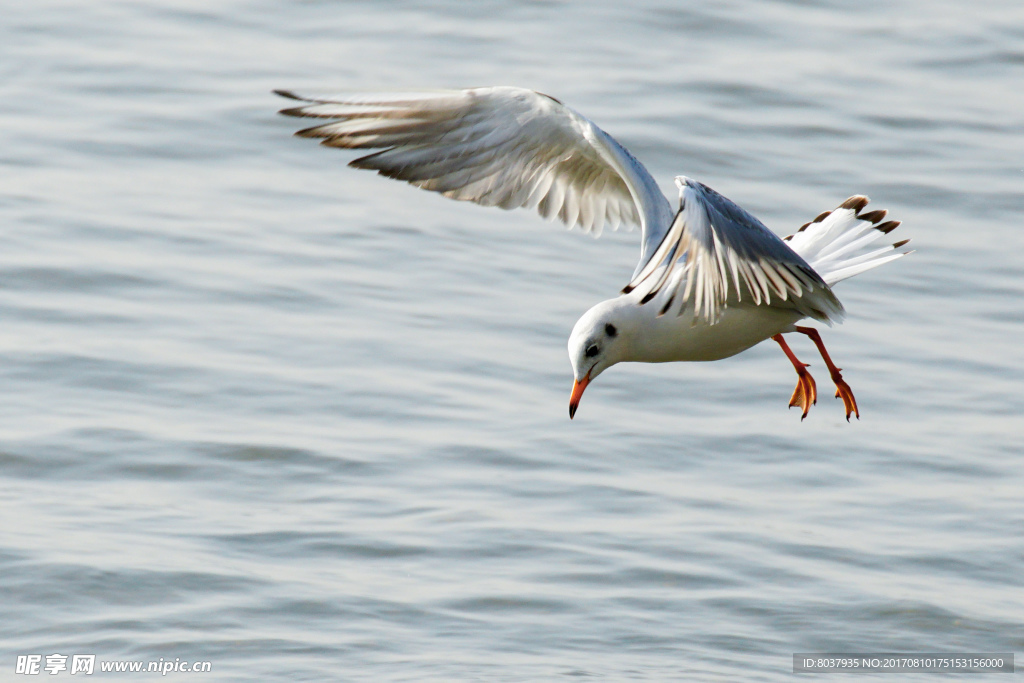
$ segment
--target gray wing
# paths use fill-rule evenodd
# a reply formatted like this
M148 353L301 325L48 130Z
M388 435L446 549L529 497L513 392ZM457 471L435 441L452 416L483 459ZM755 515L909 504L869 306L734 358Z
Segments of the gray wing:
M317 125L297 132L298 136L320 138L325 146L382 150L350 162L353 167L368 169L456 199L509 209L519 207L533 208L546 218L557 217L568 225L599 233L603 226L640 225L643 231L641 264L647 261L669 226L673 211L650 174L627 150L589 120L553 98L528 90L508 87L410 93L373 93L309 98L277 90L277 94L307 103L302 106L281 110L281 114L322 119Z
M680 176L675 179L680 191L680 209L655 253L641 268L623 291L627 293L642 286L646 289L640 303L646 304L662 291L668 291L661 308L662 315L677 304L679 314L692 303L695 316L702 315L709 322L716 322L723 309L731 303L749 301L756 305L766 305L797 310L805 316L828 322L841 320L844 312L842 305L818 273L783 241L753 216L726 198L699 182Z

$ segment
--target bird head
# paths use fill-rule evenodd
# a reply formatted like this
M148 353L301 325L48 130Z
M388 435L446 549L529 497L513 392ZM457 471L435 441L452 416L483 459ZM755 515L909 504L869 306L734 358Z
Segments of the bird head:
M578 320L569 338L568 349L574 376L574 382L569 405L570 420L574 416L583 393L589 383L608 368L624 359L627 349L627 331L628 318L623 315L622 298L605 301L593 307Z

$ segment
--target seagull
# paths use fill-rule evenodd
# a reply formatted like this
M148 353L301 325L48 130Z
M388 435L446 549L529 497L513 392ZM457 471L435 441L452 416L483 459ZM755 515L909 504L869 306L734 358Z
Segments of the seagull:
M857 194L782 239L755 217L702 183L680 175L674 179L679 191L678 207L674 209L644 166L626 149L594 123L556 98L527 89L502 86L457 90L305 96L281 89L274 93L302 103L279 111L284 115L316 119L316 124L295 133L330 147L378 150L348 163L452 198L505 209L524 207L594 234L624 224L641 228L641 257L630 280L617 296L592 306L576 323L567 342L574 380L568 408L572 420L587 386L609 367L621 362L713 361L733 356L769 338L776 342L797 372L797 384L788 405L802 409L801 421L817 399L816 382L782 336L789 333L806 334L817 348L844 405L846 420L860 415L853 392L830 357L817 329L796 324L807 317L830 326L844 318L844 308L832 290L834 284L912 252L903 249L909 239L890 243L886 237L901 223L886 219L886 210L865 211L869 198Z

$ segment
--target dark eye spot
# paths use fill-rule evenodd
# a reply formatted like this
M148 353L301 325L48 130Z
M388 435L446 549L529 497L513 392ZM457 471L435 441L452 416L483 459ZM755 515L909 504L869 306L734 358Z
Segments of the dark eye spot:
M596 356L599 352L599 347L595 344L591 344L586 350L586 357L592 357Z
M617 329L613 324L609 323L605 325L605 331L608 337L615 337L617 334Z

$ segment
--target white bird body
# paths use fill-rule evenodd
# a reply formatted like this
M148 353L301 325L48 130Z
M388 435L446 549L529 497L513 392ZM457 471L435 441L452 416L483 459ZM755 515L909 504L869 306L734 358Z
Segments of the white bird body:
M631 293L604 301L592 308L578 320L570 337L570 348L574 339L585 339L591 331L612 320L619 329L618 334L623 340L621 357L617 362L628 361L658 363L681 361L691 362L720 360L737 354L779 333L793 331L793 325L804 316L791 310L764 306L731 307L725 310L715 324L709 324L690 310L680 315L657 315L657 308L639 305L640 295Z
M520 88L494 87L413 93L372 93L308 98L279 90L278 94L305 103L280 113L321 120L296 135L318 138L327 146L381 150L349 162L353 167L369 169L451 198L504 208L525 207L596 234L606 225L638 225L642 228L641 257L622 295L597 304L578 320L568 342L574 378L570 407L571 417L587 384L617 362L711 361L732 356L770 337L780 344L800 378L790 404L803 407L803 417L816 398L815 383L780 336L798 331L811 337L821 353L849 415L858 412L853 395L829 357L816 331L795 325L806 316L829 324L840 321L845 313L830 285L904 255L904 241L879 246L876 241L900 225L895 221L883 222L886 211L862 212L869 200L855 195L834 210L822 214L783 241L739 206L702 184L682 176L675 178L681 194L675 211L645 168L620 144L586 118L552 97Z

